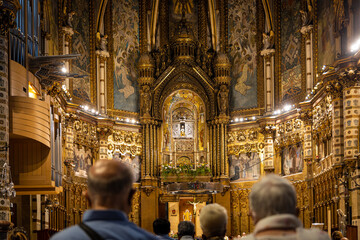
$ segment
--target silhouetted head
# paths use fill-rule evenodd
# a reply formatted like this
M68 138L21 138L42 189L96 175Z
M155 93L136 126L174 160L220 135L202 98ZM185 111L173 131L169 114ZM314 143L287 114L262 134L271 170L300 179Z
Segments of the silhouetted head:
M153 230L156 235L168 235L170 231L170 223L167 219L159 218L153 222Z
M89 169L88 178L88 189L86 195L93 209L117 209L129 214L131 207L131 200L134 193L132 186L134 180L131 169L125 164L115 160L99 160Z

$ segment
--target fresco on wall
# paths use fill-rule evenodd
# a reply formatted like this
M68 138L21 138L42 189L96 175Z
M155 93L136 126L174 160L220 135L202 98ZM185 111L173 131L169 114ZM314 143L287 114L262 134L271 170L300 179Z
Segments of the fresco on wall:
M293 0L282 0L281 3L281 61L281 95L280 99L283 101L288 99L301 93L301 67L300 63L301 49L301 34L299 31L301 27L301 17L299 12L301 5L301 1Z
M229 8L229 18L228 22L229 26L229 36L230 56L232 64L232 76L230 96L231 98L231 110L236 110L257 107L257 76L256 53L256 0L229 0L228 10Z
M73 79L73 95L83 100L90 102L90 50L89 21L89 2L86 0L72 0L72 5L77 7L79 14L74 15L72 24L73 22L74 33L72 41L72 53L79 54L81 55L78 58L72 61L71 72L84 76L83 78Z
M232 181L236 181L255 180L259 178L260 174L261 160L259 154L254 152L250 152L252 153L240 153L239 156L233 155L230 156L230 180Z
M173 29L175 31L170 31L170 40L173 40L177 24L181 20L182 16L182 5L181 1L185 3L185 17L187 22L191 25L195 39L199 38L198 37L198 10L197 12L198 6L197 8L198 1L196 0L170 0L169 3L170 16L169 17L169 29Z
M113 27L114 49L114 108L116 109L134 112L139 112L139 93L137 81L137 72L136 65L139 58L139 21L138 12L139 8L138 1L124 0L119 1L113 1Z
M137 183L140 179L140 156L133 156L133 157L128 153L124 154L126 155L119 154L121 153L116 153L113 155L113 159L116 160L120 161L126 164L132 169L135 180Z
M75 147L74 152L74 163L75 167L74 168L76 175L81 176L87 176L87 172L90 167L93 163L93 159L91 149L82 147L81 148Z
M284 148L282 152L281 158L282 164L282 174L285 175L293 174L297 173L302 172L303 168L303 159L302 144L301 143L287 147Z
M322 0L318 2L318 7L319 11L318 16L318 70L320 71L324 65L328 65L334 63L336 51L335 46L335 40L334 29L335 15L333 7L332 1L328 0Z

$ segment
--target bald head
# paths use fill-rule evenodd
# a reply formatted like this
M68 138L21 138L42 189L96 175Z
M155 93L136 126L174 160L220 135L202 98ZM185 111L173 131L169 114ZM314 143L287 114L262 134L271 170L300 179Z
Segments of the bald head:
M88 194L91 202L94 203L95 202L106 207L114 207L112 206L107 206L112 202L120 200L115 198L128 198L132 188L133 181L133 177L131 169L125 164L115 160L99 160L89 169L88 180Z

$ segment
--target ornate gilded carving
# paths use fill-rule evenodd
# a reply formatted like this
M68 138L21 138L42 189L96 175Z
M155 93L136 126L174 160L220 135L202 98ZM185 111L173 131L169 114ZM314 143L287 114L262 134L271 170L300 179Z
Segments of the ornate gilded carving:
M351 87L359 83L360 81L360 69L357 67L350 67L345 69L339 73L339 77L342 82L342 84L344 87L345 88Z
M5 36L6 36L8 32L11 28L15 28L16 26L15 17L16 19L16 13L21 7L18 0L4 0L0 1L0 35Z
M239 155L240 153L259 152L263 151L264 145L264 136L262 130L257 128L252 128L252 129L233 131L228 132L228 155Z

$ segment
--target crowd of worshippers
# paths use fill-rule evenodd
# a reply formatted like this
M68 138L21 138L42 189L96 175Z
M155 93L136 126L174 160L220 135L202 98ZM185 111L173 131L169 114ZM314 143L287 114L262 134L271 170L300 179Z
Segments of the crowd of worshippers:
M131 210L132 198L135 192L133 188L133 177L131 169L125 164L115 160L99 160L89 169L88 178L88 190L84 195L88 199L91 209L86 211L80 224L70 227L52 236L52 240L63 239L67 240L86 239L96 240L107 239L130 240L153 239L169 239L170 224L167 220L159 219L154 221L153 226L155 235L144 230L128 220L127 216ZM289 240L301 239L314 240L330 239L326 232L316 229L305 229L297 216L296 199L296 191L289 181L276 175L267 175L253 186L249 198L251 216L255 225L254 232L244 237L244 240L269 240L278 239ZM226 232L228 221L228 213L224 207L216 203L204 206L201 210L199 218L201 228L203 233L200 239L209 240L227 239ZM196 239L194 223L187 221L182 221L178 226L177 239L183 240Z

